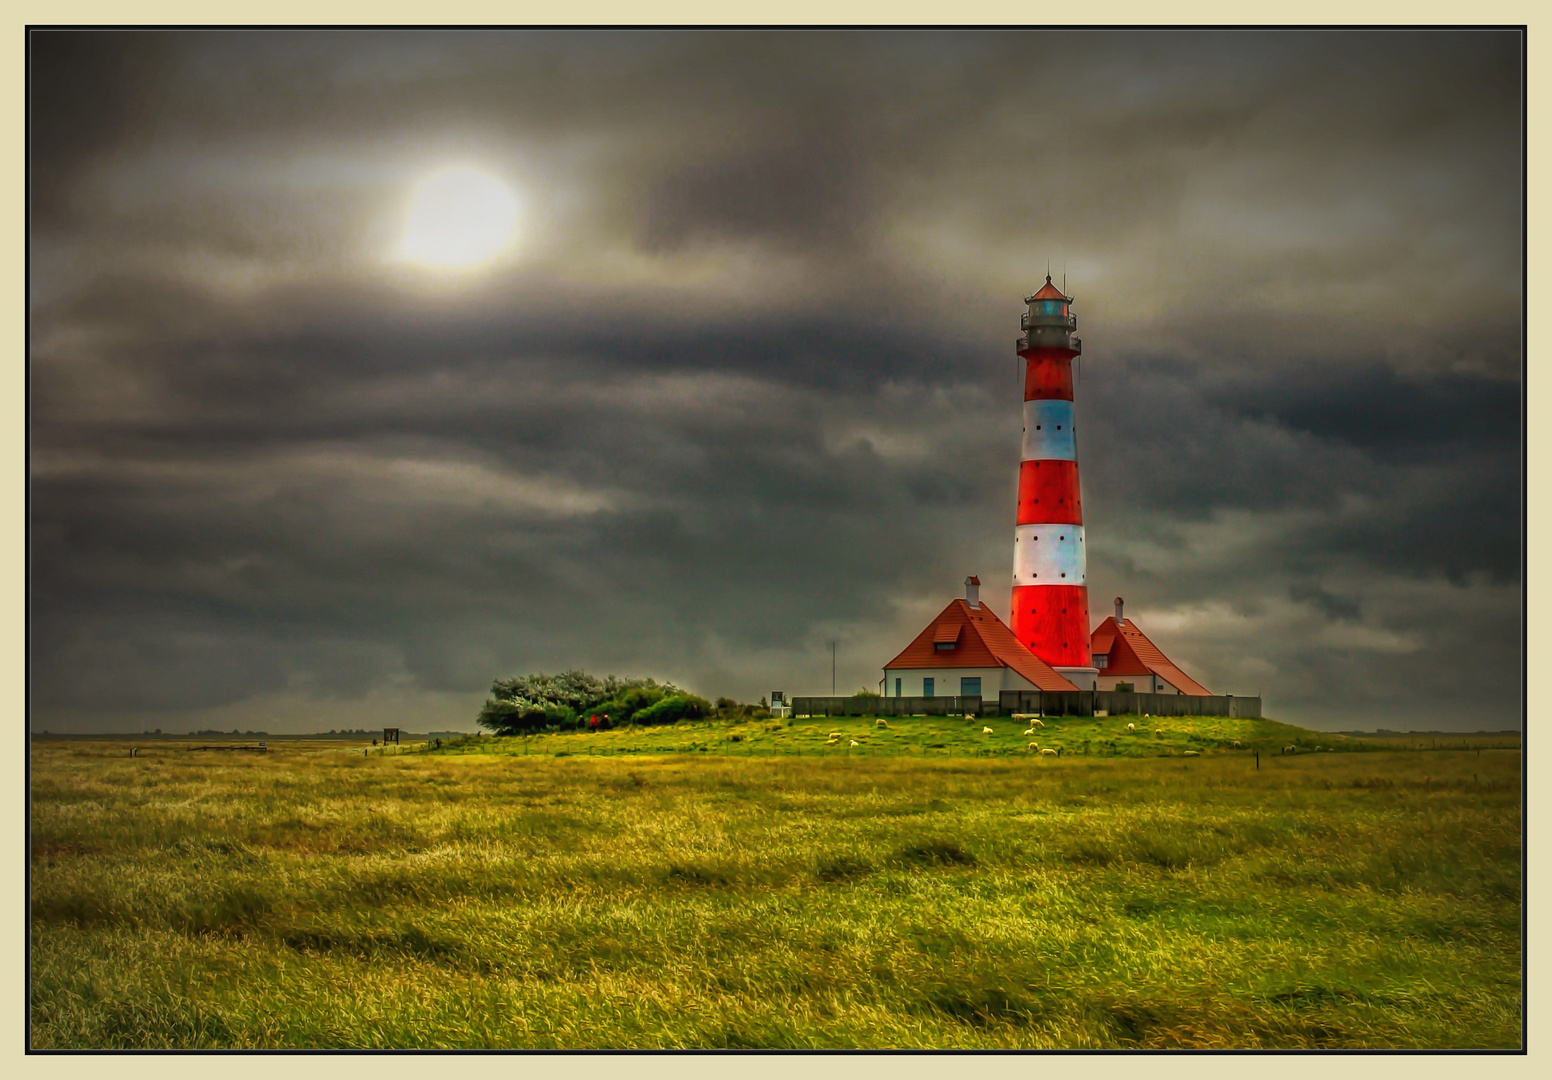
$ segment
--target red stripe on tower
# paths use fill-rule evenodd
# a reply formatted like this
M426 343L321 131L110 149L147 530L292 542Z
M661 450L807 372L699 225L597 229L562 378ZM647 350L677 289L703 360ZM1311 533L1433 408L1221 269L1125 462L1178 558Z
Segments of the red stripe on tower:
M1022 321L1025 334L1018 339L1018 352L1025 360L1024 428L1015 535L1014 577L1010 624L1016 639L1082 689L1095 689L1098 673L1091 660L1086 573L1086 556L1074 424L1072 361L1082 351L1068 297L1055 287L1048 274L1044 287L1026 299L1028 310Z

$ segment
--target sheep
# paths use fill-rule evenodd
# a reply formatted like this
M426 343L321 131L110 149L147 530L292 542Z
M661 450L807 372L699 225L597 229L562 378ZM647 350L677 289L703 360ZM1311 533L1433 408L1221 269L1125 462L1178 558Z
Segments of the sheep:
M982 733L988 735L992 734L994 733L992 728L983 726Z
M1200 751L1190 750L1183 751L1182 756L1187 757L1200 757Z
M852 739L849 746L855 747L861 744L857 741Z
M1031 736L1035 734L1035 728L1030 728L1021 733L1026 737Z
M1042 728L1045 726L1042 720L1038 718L1031 718L1031 728Z
M1241 742L1238 740L1234 740L1232 744L1234 749L1241 749Z
M1285 754L1289 754L1296 753L1296 747L1293 745L1288 745L1283 748L1282 753Z
M1161 737L1165 734L1162 729L1156 729L1153 734L1157 737Z
M1130 733L1134 733L1136 729L1135 723L1129 722L1126 726L1125 730Z
M827 734L829 738L837 739L841 737L843 733L840 731L833 731Z
M1059 752L1057 749L1049 748L1040 749L1040 754L1043 756L1058 756Z
M890 726L887 721L881 718L877 718L875 724L876 728L889 728Z
M1028 749L1033 750L1040 750L1039 742L1032 742L1028 744Z

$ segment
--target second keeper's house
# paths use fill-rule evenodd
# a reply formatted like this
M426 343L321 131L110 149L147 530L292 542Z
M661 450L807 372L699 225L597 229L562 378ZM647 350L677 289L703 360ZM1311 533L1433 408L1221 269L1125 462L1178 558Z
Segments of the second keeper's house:
M1095 666L1099 671L1097 689L1113 691L1118 683L1130 683L1136 692L1211 696L1211 692L1186 674L1140 631L1134 622L1123 617L1123 599L1116 597L1114 615L1104 620L1091 634L1091 652Z

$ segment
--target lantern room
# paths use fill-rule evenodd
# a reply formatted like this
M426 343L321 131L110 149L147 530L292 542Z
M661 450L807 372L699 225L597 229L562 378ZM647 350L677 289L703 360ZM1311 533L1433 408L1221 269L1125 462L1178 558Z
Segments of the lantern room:
M1031 349L1050 348L1069 349L1075 355L1081 353L1081 342L1071 335L1076 329L1076 316L1070 313L1069 306L1071 299L1053 285L1048 274L1046 282L1038 292L1026 298L1027 310L1021 319L1021 329L1025 332L1018 342L1018 349L1021 353Z

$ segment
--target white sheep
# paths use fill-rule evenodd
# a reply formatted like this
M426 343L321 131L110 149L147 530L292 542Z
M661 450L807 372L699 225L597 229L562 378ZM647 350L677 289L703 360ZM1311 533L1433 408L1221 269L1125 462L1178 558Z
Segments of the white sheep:
M1032 742L1028 744L1028 749L1035 750L1040 750L1039 742Z
M1241 749L1241 742L1238 740L1234 740L1232 744L1234 749Z
M1157 737L1161 737L1164 733L1162 729L1156 729L1153 734Z
M841 737L843 733L840 731L833 731L828 734L828 738L835 738L837 739Z
M1011 713L1011 718L1015 720L1030 720L1035 719L1037 714L1019 713Z
M1186 750L1188 751L1183 751L1182 756L1187 757L1199 757L1201 752L1193 750Z
M1296 747L1292 745L1288 745L1283 748L1282 753L1287 754L1296 753Z
M989 735L994 733L992 728L983 726L982 733Z
M855 747L860 745L858 741L852 739L849 746Z
M876 728L889 728L890 726L887 721L881 718L878 718L875 723Z
M1126 726L1125 730L1130 733L1135 732L1136 728L1135 723L1129 722Z
M1035 734L1035 728L1029 728L1022 733L1025 737L1031 736Z
M1040 751L1041 756L1058 756L1058 749L1046 748Z
M1038 718L1031 718L1031 728L1043 728L1044 726L1043 721Z

